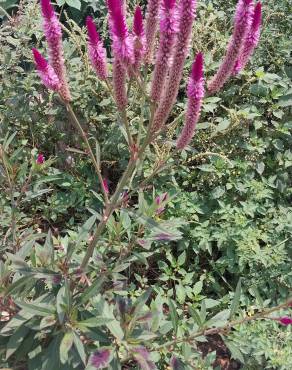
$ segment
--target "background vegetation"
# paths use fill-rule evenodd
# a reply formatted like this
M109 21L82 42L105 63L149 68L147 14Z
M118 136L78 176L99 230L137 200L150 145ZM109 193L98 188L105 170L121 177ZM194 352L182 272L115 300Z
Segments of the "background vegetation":
M184 335L212 318L217 326L226 320L236 287L240 280L241 292L238 310L242 313L251 314L262 307L277 305L287 298L292 287L291 264L291 234L292 230L291 183L292 72L291 55L292 7L289 0L264 2L264 23L260 44L247 69L229 83L219 95L205 99L201 119L191 148L175 156L167 170L155 177L153 184L137 194L138 206L129 205L109 222L101 247L94 256L99 271L111 271L111 279L103 288L100 296L101 283L93 284L94 290L87 287L87 282L78 280L78 284L84 285L83 294L78 300L90 301L97 315L102 317L101 300L128 297L134 302L150 286L154 291L149 309L154 313L163 311L165 315L153 315L151 326L166 338ZM58 315L63 315L61 307L66 307L66 284L59 289L60 280L73 271L101 209L100 189L92 168L74 131L69 129L65 111L40 83L32 64L31 49L33 44L43 48L39 8L37 2L24 0L17 7L14 1L6 1L0 4L9 14L3 14L0 32L0 141L2 149L2 163L0 167L0 249L3 256L0 265L0 306L4 312L13 313L17 306L24 310L30 324L25 326L13 319L7 324L1 315L0 363L3 367L28 365L28 369L81 369L76 353L82 357L84 342L74 338L77 353L70 351L70 367L61 366L58 356L52 356L63 337L56 328L56 340L44 344L36 335L36 325L45 332L50 331L49 314L39 313L48 301L38 292L43 292L46 284L55 286ZM90 137L98 139L102 149L102 169L112 192L126 164L127 152L120 123L116 119L114 104L90 68L86 54L84 20L86 14L94 14L105 39L107 35L107 22L104 2L61 0L56 3L60 6L66 39L64 43L74 106ZM238 369L291 369L292 330L270 320L260 320L236 327L225 342ZM192 47L186 66L186 77L195 53L200 50L205 54L207 77L215 71L226 47L236 1L199 1ZM171 348L197 369L212 369L222 339L217 337L217 347L208 346L207 338L200 337L196 348L187 343ZM173 136L168 135L148 155L140 176L149 174L153 162L164 158L171 148ZM179 132L186 91L183 85L173 118L178 118L172 133ZM155 213L155 197L166 192L170 195L163 213ZM112 341L98 330L89 330L91 339L107 346ZM162 350L153 356L163 370L169 362L169 351ZM103 248L108 242L120 256L119 263ZM28 309L21 300L30 295L39 304ZM169 233L168 241L158 239L157 224ZM128 113L134 125L139 107L133 104ZM45 165L35 165L37 153L44 153ZM115 326L108 324L110 334L118 337ZM151 340L137 331L135 340ZM85 312L81 312L82 322L91 317ZM26 269L27 275L14 274L20 269ZM92 272L90 278L95 281L97 272ZM78 302L71 315L77 315ZM38 349L47 345L46 353ZM129 362L127 366L134 369L136 365ZM134 8L135 2L131 0L129 7ZM43 316L37 321L33 314ZM90 352L91 341L85 350ZM111 305L105 311L111 313Z

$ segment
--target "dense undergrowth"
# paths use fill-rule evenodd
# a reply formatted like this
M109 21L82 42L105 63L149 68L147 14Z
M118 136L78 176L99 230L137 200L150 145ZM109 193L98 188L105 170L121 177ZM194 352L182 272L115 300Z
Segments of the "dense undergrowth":
M181 368L211 369L216 356L213 352L203 359L196 345L207 340L201 335L196 343L180 343L163 349L163 343L176 337L185 337L203 326L224 324L229 316L235 290L241 288L236 315L240 317L253 314L264 307L279 305L288 297L292 287L291 264L291 238L292 226L291 187L292 68L291 59L291 5L286 0L264 3L264 22L260 45L246 70L231 80L218 95L205 98L200 121L191 146L172 157L165 169L112 216L93 257L94 267L86 278L77 270L95 222L101 217L102 204L99 183L76 131L70 128L65 110L54 95L46 91L39 81L32 63L31 45L43 46L39 8L35 1L21 2L21 9L9 19L3 17L0 32L0 134L1 153L0 176L0 248L2 256L0 264L0 365L17 369L83 369L88 355L96 349L96 342L104 348L123 339L123 323L133 319L130 343L151 345L153 338L161 336L160 348L151 355L159 369L166 369L172 353L186 362ZM64 46L74 107L93 145L96 137L100 143L102 155L101 167L112 194L127 163L128 154L121 123L117 121L115 106L107 91L92 72L85 50L86 38L83 22L76 14L73 22L63 13L62 18L66 37ZM260 320L237 326L222 336L233 357L244 369L291 369L292 331L273 320ZM235 2L215 1L199 1L190 54L185 67L186 77L196 52L204 52L207 78L214 73L225 50L230 31ZM178 104L172 114L175 124L147 153L146 160L138 175L142 178L150 174L154 163L158 164L170 153L182 123L181 115L185 105L185 86L181 85ZM127 114L134 128L137 123L140 106L134 95ZM168 197L162 211L157 212L156 197L168 192ZM107 38L105 11L99 11L98 24ZM39 152L45 156L44 164L36 164ZM134 369L136 365L129 358L124 367ZM69 291L72 284L80 290L76 296ZM71 345L61 339L74 327L74 333L66 338ZM158 240L162 230L168 234L167 240ZM120 365L113 360L108 368L118 369ZM82 16L93 11L84 5ZM20 308L22 315L13 316ZM108 336L100 327L105 326Z

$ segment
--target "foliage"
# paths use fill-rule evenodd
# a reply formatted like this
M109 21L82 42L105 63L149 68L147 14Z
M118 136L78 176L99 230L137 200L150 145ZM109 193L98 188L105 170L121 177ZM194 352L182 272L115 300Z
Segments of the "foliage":
M138 191L110 216L86 275L78 268L98 222L103 218L101 189L85 149L76 131L69 127L66 112L57 99L42 86L31 63L31 45L43 45L38 4L26 1L9 22L5 19L1 28L0 85L1 154L0 176L0 246L3 257L0 262L0 365L31 369L92 369L92 362L97 350L109 356L107 369L118 369L125 365L135 370L144 358L149 369L154 361L158 369L164 369L175 355L181 369L211 369L216 356L214 352L202 359L199 346L207 340L204 332L193 341L164 345L176 338L187 338L204 329L225 326L231 316L239 320L285 301L291 290L291 181L291 98L292 94L289 34L292 10L289 1L265 3L263 32L260 45L247 69L229 83L219 95L204 99L202 114L192 146L173 156L148 185ZM119 179L127 164L128 153L123 126L117 117L113 102L90 68L86 52L84 27L71 19L83 18L71 12L62 24L67 28L64 46L75 110L94 148L97 137L102 150L101 171L108 180L110 193L114 192ZM275 320L255 320L220 333L233 357L246 369L291 369L291 327L283 327ZM190 58L186 62L186 77L196 51L202 50L205 55L207 78L213 74L225 49L235 2L230 3L216 0L199 3ZM139 168L137 185L151 174L171 152L174 141L181 129L181 114L185 106L185 89L183 85L173 114L174 123L166 137L162 136L147 154L143 166ZM132 126L138 127L138 116L141 106L137 90L132 90L133 103L127 113ZM105 37L107 24L104 4L97 11L99 25ZM166 192L168 196L160 211L156 198ZM37 153L44 153L45 164L36 164ZM87 4L82 0L82 17L88 12ZM78 9L79 2L65 2Z

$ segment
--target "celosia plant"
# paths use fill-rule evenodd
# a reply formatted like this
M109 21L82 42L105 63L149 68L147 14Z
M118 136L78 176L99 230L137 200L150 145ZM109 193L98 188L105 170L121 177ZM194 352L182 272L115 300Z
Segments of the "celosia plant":
M216 321L206 321L206 307L202 307L200 315L195 308L189 314L194 317L192 331L187 335L182 331L178 331L176 309L172 300L167 301L168 308L164 309L163 302L155 299L155 293L148 290L133 302L126 298L123 276L119 273L129 267L133 260L145 260L145 255L131 253L136 243L147 251L152 241L168 242L179 239L181 233L176 229L169 232L162 227L158 227L155 220L163 216L170 196L167 192L153 197L153 203L149 208L146 219L153 218L150 222L153 227L146 236L144 218L128 250L114 250L114 243L121 240L122 227L130 222L127 217L131 212L129 205L136 190L140 189L163 169L166 159L153 169L152 173L134 188L133 181L145 157L147 148L157 144L157 138L165 133L171 125L170 114L175 104L184 73L185 62L190 54L192 30L196 16L197 0L149 0L144 21L141 7L137 6L131 16L127 16L126 4L119 0L107 0L111 49L107 51L93 20L89 15L86 20L87 40L87 54L93 71L114 100L117 112L126 133L129 160L126 168L114 190L101 169L99 151L95 154L84 130L71 107L72 99L66 72L62 38L62 27L50 0L40 0L49 63L34 47L32 51L37 71L45 87L57 93L86 147L83 154L88 154L96 172L103 198L103 212L85 224L73 246L67 241L67 255L55 262L50 233L46 241L46 249L38 253L41 261L50 260L48 269L45 263L34 269L22 264L20 273L27 274L33 279L39 279L40 287L46 283L45 291L56 300L56 309L47 303L47 294L41 295L32 302L15 302L18 307L29 310L19 318L25 322L34 317L29 315L35 310L43 319L21 330L35 330L37 325L44 330L40 346L35 348L32 357L37 357L42 344L52 346L51 354L57 349L62 364L70 364L71 368L100 369L104 368L121 369L121 363L134 363L146 370L160 368L163 355L174 370L183 368L183 362L169 352L183 343L190 345L200 336L215 334L225 335L231 327L257 319L270 319L269 315L290 305L290 301L269 310L263 310L252 316L245 315L231 322L240 298L235 295L227 320L215 325ZM261 3L253 4L253 0L239 0L235 14L233 32L224 57L215 75L206 82L203 52L197 52L190 71L186 91L187 100L184 122L176 136L174 154L179 153L192 143L205 96L218 92L228 80L246 66L259 40L261 21ZM135 84L141 103L141 117L138 129L129 119L127 109L131 101L130 89ZM113 286L120 294L111 293L103 296L99 293L104 285ZM105 244L104 235L107 227L119 236ZM76 253L74 263L71 258L74 247L83 243L87 250ZM41 153L34 160L40 168L46 165L45 157ZM111 252L106 256L112 263L109 268L99 251L103 248ZM164 321L163 330L158 331L158 320L170 312L170 319ZM291 324L291 317L282 317L273 319L286 326ZM93 226L97 218L98 222L92 235L86 241L84 236ZM173 326L172 340L166 342L165 337L170 329L170 322ZM149 120L145 122L144 107L147 103ZM122 226L115 221L118 216L124 217ZM57 336L52 342L48 334ZM152 297L151 309L147 304ZM11 295L17 286L10 289Z

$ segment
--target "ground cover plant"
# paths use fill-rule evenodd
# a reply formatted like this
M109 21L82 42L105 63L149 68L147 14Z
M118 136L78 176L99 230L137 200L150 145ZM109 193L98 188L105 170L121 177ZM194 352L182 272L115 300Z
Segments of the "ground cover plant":
M284 369L291 368L291 224L291 74L289 32L291 25L291 6L288 1L263 5L247 0L235 2L181 0L177 2L171 0L121 3L117 0L86 7L73 19L60 7L60 17L48 0L20 2L16 12L4 5L1 30L1 121L0 172L1 176L0 349L0 365L14 369L209 369L213 368Z

